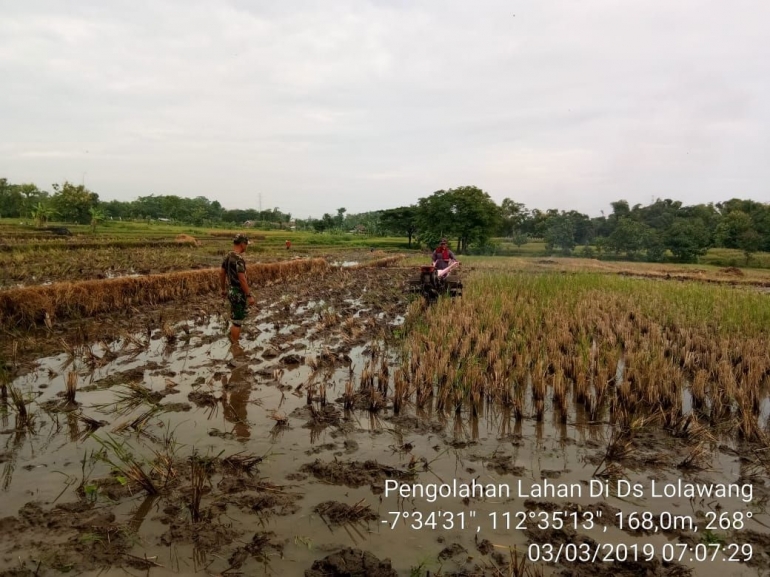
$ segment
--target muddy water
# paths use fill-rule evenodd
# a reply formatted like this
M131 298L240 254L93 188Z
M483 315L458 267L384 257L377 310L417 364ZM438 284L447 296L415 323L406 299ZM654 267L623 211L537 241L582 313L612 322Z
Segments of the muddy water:
M386 273L367 271L369 282L357 282L354 275L339 284L307 288L259 304L260 312L245 326L241 352L229 346L224 318L176 324L171 342L159 332L91 346L91 356L82 351L39 359L32 371L15 379L14 386L25 394L35 418L31 429L16 430L13 411L4 413L0 449L3 471L0 516L23 520L0 522L0 570L23 567L42 575L69 571L89 575L222 573L300 575L314 563L342 547L355 547L391 561L398 574L409 575L412 569L490 575L508 559L508 546L524 551L530 542L561 544L572 533L554 530L538 533L528 515L553 508L582 511L606 502L595 528L576 531L601 544L655 545L659 552L666 543L701 543L701 535L679 530L642 535L619 530L612 521L617 512L689 515L710 511L753 511L746 528L765 535L770 521L762 502L768 494L763 477L756 480L752 505L736 499L589 497L586 484L600 467L610 434L603 424L590 424L579 411L564 425L550 409L543 424L528 418L518 421L497 407L481 407L479 413L439 414L427 407L409 407L396 417L388 406L376 413L360 409L346 411L341 401L348 380L358 387L367 362L396 361L397 347L387 342L388 332L403 323L404 300L382 289ZM625 480L649 487L651 481L735 482L756 472L727 441L714 454L710 470L686 473L671 466L683 457L681 442L649 431L636 466L624 467ZM116 478L109 463L88 458L104 447L97 440L127 443L132 453L149 458L172 433L179 482L156 498L137 488L113 491L96 480ZM383 495L388 476L341 470L348 464L376 461L383 471L420 484L480 483L511 486L511 497L419 499ZM243 453L262 457L251 477L214 470L200 506L207 514L191 537L189 472L184 463L192 452L215 459ZM327 500L371 508L380 519L336 525L313 509ZM516 495L519 481L527 488L543 480L584 486L583 495L567 498L526 498ZM682 564L698 575L757 575L768 567L723 562L690 562L688 553ZM51 523L57 507L89 501L88 518L68 532ZM327 406L336 408L333 424L309 426L308 387L316 399L326 385ZM55 410L70 370L79 373L78 409L68 412ZM545 575L579 570L600 575L615 563L593 565L541 564ZM140 383L154 395L136 405L120 400L130 382ZM441 512L438 527L409 528L402 515L415 525L415 513ZM162 409L139 426L123 428L155 405ZM91 435L79 414L107 422ZM716 531L726 543L743 543L740 532ZM336 476L317 479L318 463L338 469ZM527 531L518 529L517 511L526 513ZM97 489L87 495L76 491L81 482ZM269 506L255 507L256 498L278 500ZM267 546L253 547L255 535L266 536ZM646 568L631 568L622 575L644 574ZM755 545L755 558L767 562L759 545ZM117 552L110 550L112 538L123 544ZM511 527L505 529L505 512L510 513ZM454 528L442 528L450 514ZM667 464L651 464L662 454ZM315 411L329 410L312 401Z

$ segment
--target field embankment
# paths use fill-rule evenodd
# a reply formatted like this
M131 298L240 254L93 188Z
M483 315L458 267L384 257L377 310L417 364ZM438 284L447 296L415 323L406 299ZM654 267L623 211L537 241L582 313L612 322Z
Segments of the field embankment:
M598 273L608 276L613 275L643 278L655 280L692 281L704 283L742 287L765 288L770 287L770 271L756 268L720 267L705 265L673 264L614 261L605 261L593 259L556 257L543 258L517 257L477 256L457 255L466 273L475 270L538 273L556 273L565 274ZM430 259L429 255L410 257L406 262L407 266L424 264Z
M57 283L43 286L35 286L12 289L0 292L0 327L24 327L55 319L90 316L107 311L119 310L142 305L151 305L180 299L218 290L219 284L218 268L203 269L145 276ZM299 259L277 263L248 265L247 273L252 286L258 287L302 275L321 273L330 268L325 259Z
M354 269L380 267L386 267L391 265L406 258L406 255L395 255L391 256L387 256L363 262L358 263L347 268Z

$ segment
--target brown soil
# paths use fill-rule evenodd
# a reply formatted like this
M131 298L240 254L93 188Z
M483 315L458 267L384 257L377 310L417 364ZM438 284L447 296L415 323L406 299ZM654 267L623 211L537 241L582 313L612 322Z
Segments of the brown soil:
M341 421L342 415L339 409L335 406L330 404L317 408L311 404L294 410L290 416L296 418L302 418L307 420L305 427L320 429L330 426L339 426Z
M742 277L746 274L740 269L736 267L727 267L719 270L720 273L727 275Z
M733 533L731 542L736 543L748 543L753 545L753 554L752 559L745 563L749 566L766 571L770 568L770 534L764 533L760 533L753 530L747 529L745 530L737 531Z
M192 543L198 548L207 552L217 552L234 541L240 534L230 526L218 522L206 521L196 524L191 524L187 522L172 522L169 528L159 539L160 543L167 546L177 543Z
M195 239L192 235L180 234L175 237L175 242L178 244L187 244L195 246L200 246L201 243Z
M315 561L310 569L305 571L305 577L398 577L397 573L392 567L390 560L386 559L382 561L370 553L357 549L347 548L330 555L319 561Z
M286 540L281 540L277 538L274 532L256 532L248 544L233 551L228 560L230 566L228 571L240 569L246 560L250 557L263 563L269 562L269 555L274 554L282 556L286 544Z
M496 453L490 456L483 456L475 455L470 458L471 461L482 461L486 467L494 471L500 475L511 475L519 477L525 475L525 468L514 464L513 456L501 453Z
M415 475L415 471L403 470L380 464L375 461L357 462L358 461L344 462L335 461L327 462L317 460L312 463L303 465L299 471L309 473L318 479L327 483L357 487L370 485L374 493L378 493L384 491L384 480L388 478L403 479L412 479Z
M387 420L391 423L403 429L408 429L420 434L437 433L441 432L444 428L443 424L420 418L414 415L406 414L387 417Z
M109 388L115 385L119 384L138 383L144 380L145 367L131 369L123 372L114 373L96 381L96 385L100 388Z
M199 407L214 407L218 405L219 399L212 394L204 391L194 391L188 394L188 400L193 403Z
M484 539L476 543L476 547L479 553L483 555L488 555L494 551L494 546L492 542L486 539Z
M165 403L159 405L163 411L168 412L186 412L191 411L192 407L189 403L179 402L174 403Z
M44 509L39 503L29 502L19 510L18 517L0 519L0 538L13 549L24 549L33 545L45 551L45 565L64 571L75 566L85 571L111 565L119 566L127 560L126 554L130 547L129 533L125 527L115 523L116 517L111 511L82 502L59 505L50 509Z
M608 563L597 563L577 564L557 574L561 577L641 577L686 577L692 575L692 569L677 563L664 563L657 559L651 561L632 561Z
M467 550L463 546L458 543L456 543L444 548L438 555L438 560L446 560L462 554L467 554Z
M313 510L330 523L336 525L341 525L347 523L363 521L377 521L379 517L369 506L361 503L350 505L335 501L327 501L317 505Z

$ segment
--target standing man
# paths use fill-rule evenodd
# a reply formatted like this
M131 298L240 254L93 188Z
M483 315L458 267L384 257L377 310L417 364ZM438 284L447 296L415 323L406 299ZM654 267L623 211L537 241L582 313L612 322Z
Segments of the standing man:
M230 337L233 344L239 341L242 323L246 316L249 305L254 305L255 301L250 292L246 275L246 265L243 255L249 243L248 238L244 235L240 234L235 237L233 250L223 260L220 271L220 282L223 297L227 297L231 306L231 322Z

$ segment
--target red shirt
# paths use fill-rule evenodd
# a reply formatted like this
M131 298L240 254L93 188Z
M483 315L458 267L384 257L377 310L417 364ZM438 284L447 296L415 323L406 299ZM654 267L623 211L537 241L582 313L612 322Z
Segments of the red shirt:
M437 247L433 253L433 261L436 262L436 267L438 270L442 270L448 266L450 260L456 260L453 252L447 247Z

